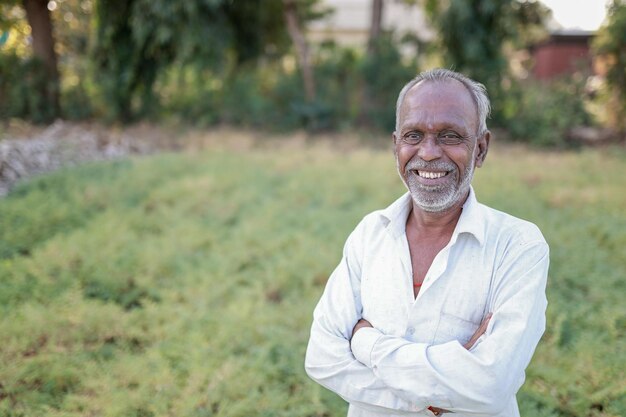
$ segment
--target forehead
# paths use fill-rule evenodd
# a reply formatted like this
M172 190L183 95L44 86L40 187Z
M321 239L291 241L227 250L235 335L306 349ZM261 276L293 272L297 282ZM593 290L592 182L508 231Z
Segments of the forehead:
M422 81L411 88L407 93L401 107L400 114L400 127L417 124L425 125L429 128L454 127L468 129L477 129L478 123L477 107L470 93L462 83L456 80L448 80L444 81Z

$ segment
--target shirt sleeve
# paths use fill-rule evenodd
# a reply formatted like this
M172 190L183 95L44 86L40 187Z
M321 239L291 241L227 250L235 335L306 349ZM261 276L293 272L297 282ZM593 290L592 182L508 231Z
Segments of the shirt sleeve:
M355 359L350 346L351 333L356 322L361 318L362 308L360 292L362 241L362 223L349 237L345 245L342 260L331 275L321 298L315 309L313 322L305 360L305 369L309 376L318 383L336 393L349 402L372 411L401 413L421 410L427 406L418 406L398 396L376 376L371 369Z
M511 249L496 271L494 291L490 306L493 315L486 332L468 352L458 341L431 346L421 343L413 343L401 337L386 335L375 329L362 329L357 332L352 341L353 350L360 361L373 371L375 375L398 396L414 404L427 404L460 413L494 415L502 411L509 403L525 380L525 369L529 363L535 348L545 329L545 312L547 305L545 291L549 261L548 245L543 241L524 245Z

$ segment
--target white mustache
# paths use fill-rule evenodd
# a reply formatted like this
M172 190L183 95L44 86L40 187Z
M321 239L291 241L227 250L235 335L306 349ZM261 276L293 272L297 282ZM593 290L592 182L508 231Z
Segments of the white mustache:
M439 171L454 171L456 167L452 164L440 161L429 162L419 159L413 159L409 161L405 167L406 170L416 170Z

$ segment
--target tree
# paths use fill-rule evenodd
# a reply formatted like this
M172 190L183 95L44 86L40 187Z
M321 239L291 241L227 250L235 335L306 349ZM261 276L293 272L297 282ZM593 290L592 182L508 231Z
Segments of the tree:
M609 93L607 109L611 119L610 121L613 126L619 129L622 133L626 132L626 3L622 0L613 0L608 9L606 24L600 28L593 43L594 52L603 58L607 68L606 77L606 81Z
M116 1L99 1L96 7L97 27L96 44L93 55L94 64L100 80L104 98L108 105L109 111L108 117L116 120L129 121L133 118L132 98L143 89L142 105L144 109L149 105L151 92L159 66L167 62L171 56L171 51L160 42L155 42L155 33L144 28L150 24L139 16L133 16L138 0L120 0ZM159 40L167 36L162 35ZM143 17L150 14L146 13Z
M316 96L313 70L310 58L310 51L307 43L299 16L297 3L293 0L284 0L284 12L287 29L296 50L296 54L300 69L302 73L305 95L308 102L313 102Z
M5 117L22 117L38 123L48 122L59 116L59 76L52 23L46 0L3 0L0 4L0 32L4 32L7 43L3 46L0 57L0 116Z
M504 45L511 44L520 46L534 37L539 29L543 27L549 12L541 3L534 1L508 0L460 0L446 1L426 0L425 8L438 31L444 54L445 64L485 84L494 100L494 114L498 117L498 104L502 89L502 81L508 74L507 60L504 54Z
M31 27L32 42L34 55L40 59L43 63L45 70L47 81L46 85L47 89L44 93L47 102L51 109L51 116L54 117L59 114L59 75L57 63L57 58L54 46L55 44L53 33L53 28L47 0L23 0L23 6L26 12L28 22Z
M256 62L259 57L268 58L281 56L289 50L290 38L285 27L283 16L283 5L281 0L248 0L244 1L234 1L224 3L224 11L227 17L228 24L232 29L232 43L231 51L236 57L236 67Z
M369 33L368 44L368 54L373 55L375 52L376 46L382 30L383 7L384 5L383 0L372 0L371 13L371 21Z
M97 2L96 11L96 40L93 54L99 78L103 84L104 97L112 111L111 118L128 122L141 113L148 114L156 102L153 89L158 75L174 64L195 66L203 71L212 71L223 80L228 80L230 75L240 67L254 62L261 56L280 56L287 50L288 38L283 17L281 0L250 0L242 1L220 0L191 0L176 2L165 0L110 0Z

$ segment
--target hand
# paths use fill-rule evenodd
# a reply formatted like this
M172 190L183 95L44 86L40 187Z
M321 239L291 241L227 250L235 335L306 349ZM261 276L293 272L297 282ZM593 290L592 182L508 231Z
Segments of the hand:
M485 333L493 313L489 313L483 320L478 328L472 336L468 342L463 345L467 350L471 349L478 339ZM364 327L373 327L370 322L364 319L360 319L353 328L352 335L353 338L358 330ZM444 413L449 413L449 410L443 409L436 407L431 406L427 408L436 416L439 416Z
M358 330L364 327L373 327L371 324L371 323L364 319L359 319L353 329L352 333L352 337L354 337L354 336Z
M470 350L479 338L485 333L493 313L489 313L483 320L478 328L472 336L468 342L463 345L467 350ZM449 410L443 409L436 407L431 406L427 408L436 416L440 416L441 414L450 412Z
M429 410L436 416L438 416L444 413L447 413L451 411L447 410L436 407L429 406L428 409Z
M478 328L472 336L468 342L463 345L467 350L470 350L474 345L479 338L485 333L493 313L489 313L483 320Z

